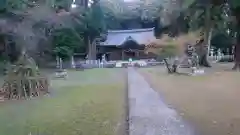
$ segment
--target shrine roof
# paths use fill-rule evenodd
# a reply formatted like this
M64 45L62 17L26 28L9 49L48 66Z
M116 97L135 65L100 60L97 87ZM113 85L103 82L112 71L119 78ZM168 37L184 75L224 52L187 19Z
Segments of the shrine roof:
M108 33L106 41L101 43L100 45L103 46L119 46L123 45L126 41L131 40L132 40L139 44L139 45L143 45L147 44L153 40L156 39L154 35L154 28L149 28L145 29L141 29L123 30L109 30Z

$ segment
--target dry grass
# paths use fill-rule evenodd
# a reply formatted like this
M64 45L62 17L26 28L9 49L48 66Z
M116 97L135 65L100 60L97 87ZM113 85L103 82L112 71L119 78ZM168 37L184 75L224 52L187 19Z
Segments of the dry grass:
M166 34L161 37L160 39L155 39L157 40L152 41L146 46L145 51L147 53L149 52L154 53L159 55L161 53L169 47L174 47L176 52L174 53L177 55L182 55L186 49L186 45L191 44L189 45L194 45L202 38L201 31L202 30L197 30L197 31L186 33L188 34L183 34L179 36L174 38L170 37L167 35Z
M218 72L214 72L210 69L208 74L203 76L199 76L193 77L185 76L167 75L165 69L161 68L150 68L148 69L140 69L140 71L146 78L150 83L155 90L159 91L160 94L162 94L168 104L174 108L187 120L192 124L201 135L240 135L240 105L239 107L240 99L240 73L227 71ZM224 64L215 69L219 71L226 67Z

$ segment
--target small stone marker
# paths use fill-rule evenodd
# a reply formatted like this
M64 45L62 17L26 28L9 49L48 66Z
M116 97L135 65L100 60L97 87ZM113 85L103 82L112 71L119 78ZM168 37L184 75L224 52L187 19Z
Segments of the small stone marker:
M3 102L4 101L4 97L0 97L0 102Z
M200 75L204 74L204 69L199 69L195 67L194 68L193 66L191 75Z
M58 70L55 72L55 77L58 78L62 78L66 79L68 76L67 71L64 69L60 70L62 69Z
M117 68L121 68L122 67L122 63L120 62L116 62L115 67Z
M4 95L3 88L0 88L0 102L4 101Z

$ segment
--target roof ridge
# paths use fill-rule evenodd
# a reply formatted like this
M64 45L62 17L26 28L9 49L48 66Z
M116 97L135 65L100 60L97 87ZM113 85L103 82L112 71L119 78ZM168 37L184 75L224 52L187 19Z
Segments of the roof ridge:
M138 29L124 30L108 30L108 33L127 33L140 32L153 31L155 27L151 28L148 28Z

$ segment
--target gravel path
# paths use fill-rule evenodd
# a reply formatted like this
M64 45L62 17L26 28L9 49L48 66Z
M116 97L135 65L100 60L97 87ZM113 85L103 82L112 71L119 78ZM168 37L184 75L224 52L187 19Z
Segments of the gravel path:
M192 129L186 123L182 121L180 117L176 112L175 110L171 109L164 103L160 97L149 85L144 79L137 71L132 68L128 68L128 87L129 93L128 91L129 101L129 134L132 135L195 135Z

